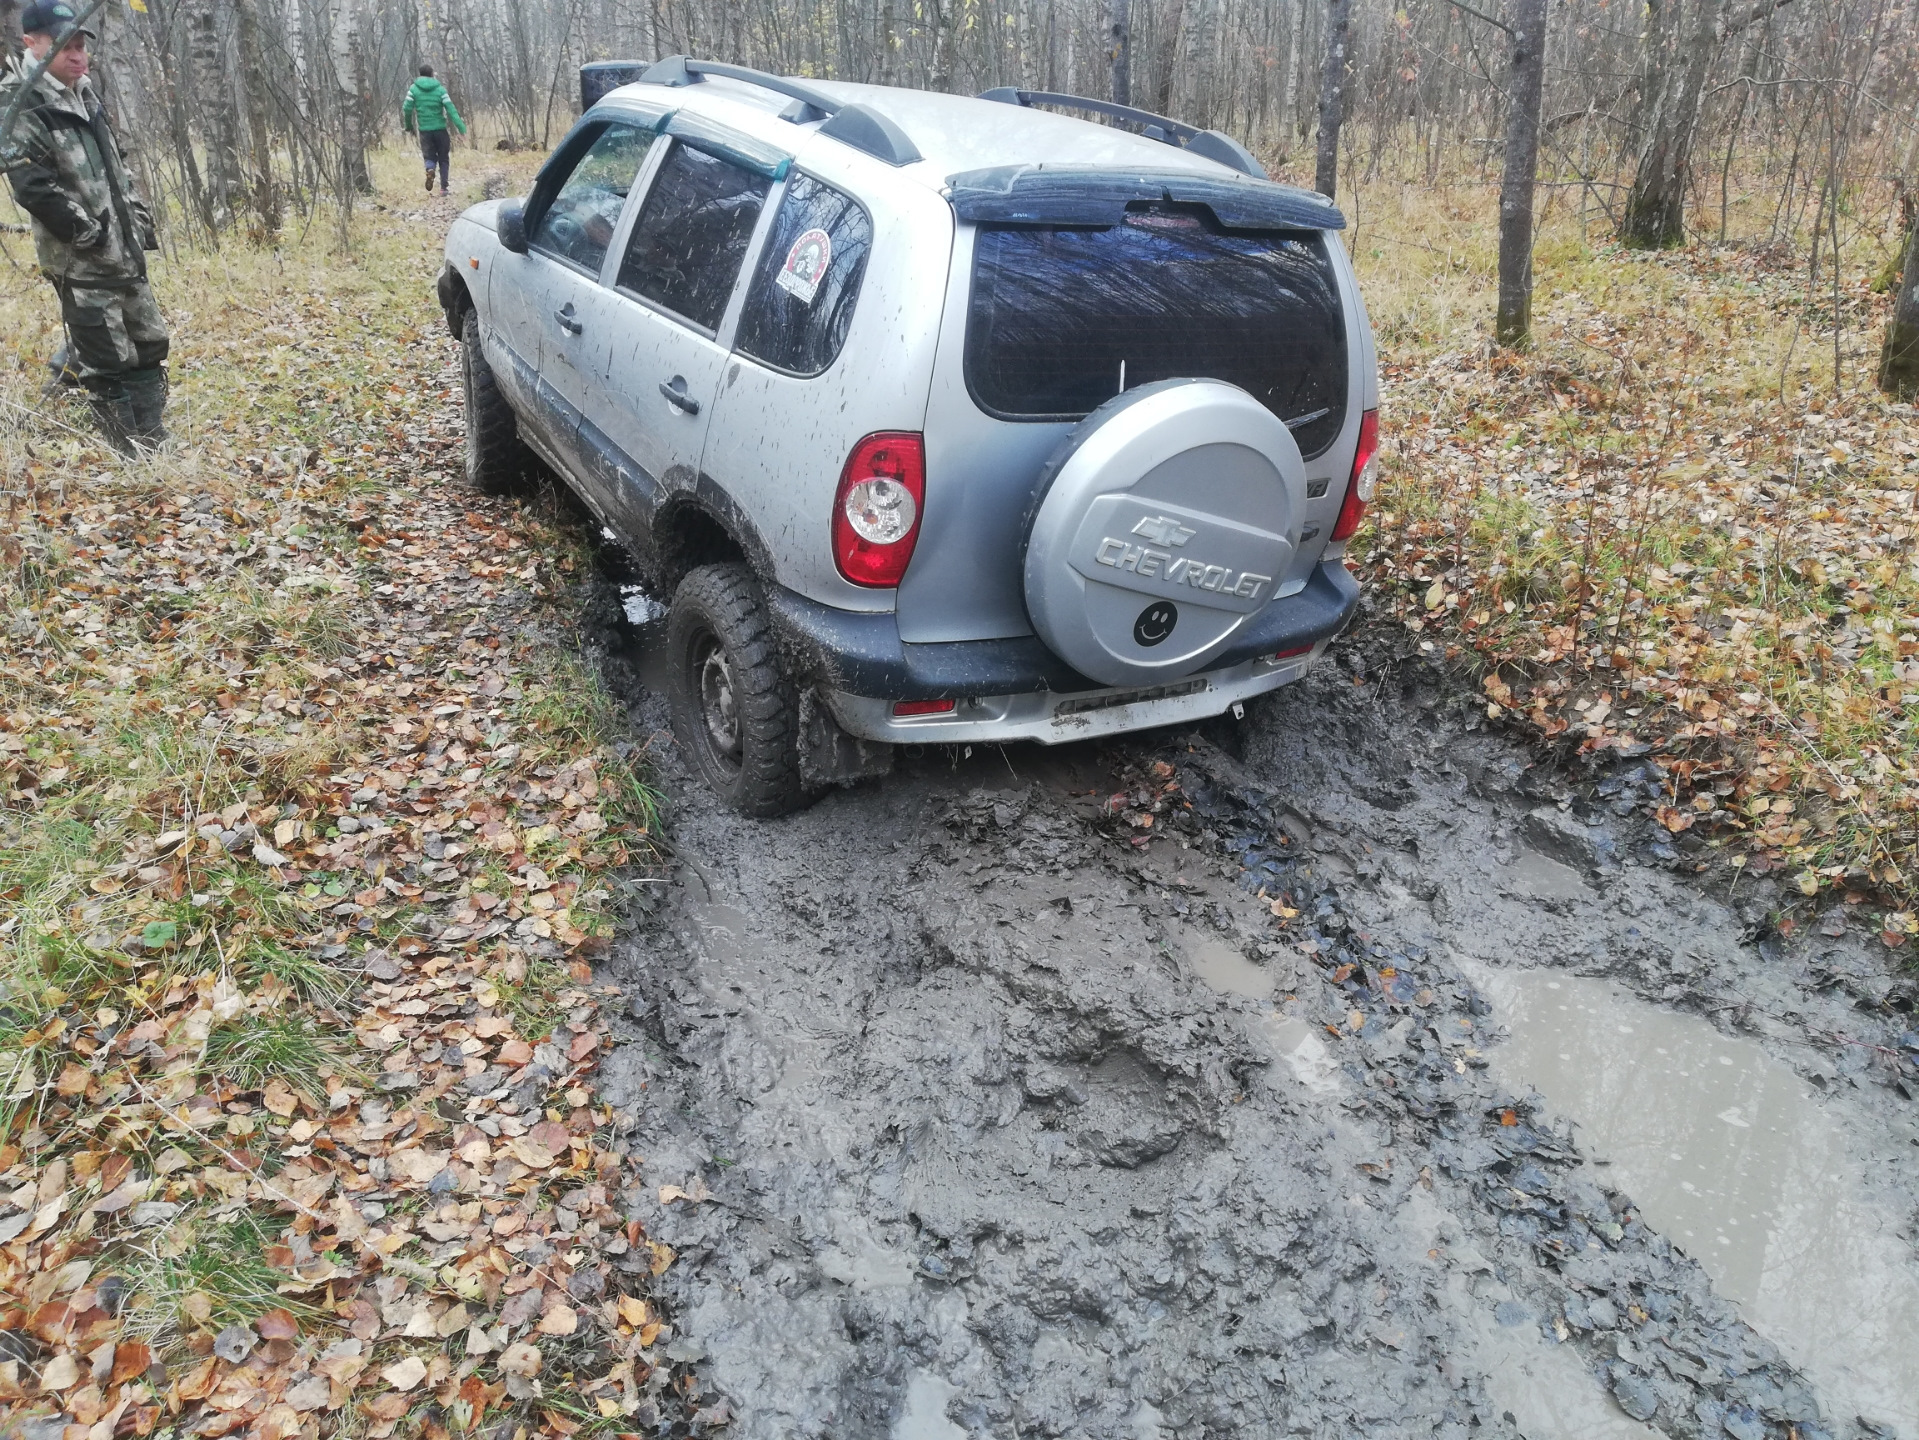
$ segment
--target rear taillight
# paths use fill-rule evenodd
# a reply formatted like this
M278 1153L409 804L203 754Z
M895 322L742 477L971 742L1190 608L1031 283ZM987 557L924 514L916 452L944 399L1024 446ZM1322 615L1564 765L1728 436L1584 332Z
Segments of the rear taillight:
M844 467L836 495L832 524L834 556L840 573L852 583L870 587L897 586L914 552L924 501L924 448L921 434L888 432L869 435L855 445Z
M1377 470L1377 453L1379 446L1378 410L1367 410L1363 415L1351 476L1340 514L1329 538L1335 542L1347 540L1355 532L1374 493Z

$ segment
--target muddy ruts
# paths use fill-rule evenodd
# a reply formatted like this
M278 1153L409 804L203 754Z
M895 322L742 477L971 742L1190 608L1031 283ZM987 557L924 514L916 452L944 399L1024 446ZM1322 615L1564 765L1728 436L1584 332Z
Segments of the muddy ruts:
M1218 752L1171 752L1181 788L1216 843L1246 866L1241 884L1266 891L1295 915L1283 933L1317 958L1317 1018L1368 1107L1412 1139L1404 1164L1380 1166L1381 1184L1432 1188L1491 1252L1499 1278L1523 1299L1523 1316L1501 1307L1500 1322L1535 1325L1548 1343L1573 1345L1624 1412L1675 1437L1824 1440L1881 1433L1823 1414L1810 1386L1714 1292L1703 1270L1640 1220L1629 1196L1591 1181L1571 1133L1548 1122L1544 1097L1504 1094L1486 1072L1489 1006L1435 955L1353 927L1335 884L1320 874L1296 838L1302 828L1282 802Z

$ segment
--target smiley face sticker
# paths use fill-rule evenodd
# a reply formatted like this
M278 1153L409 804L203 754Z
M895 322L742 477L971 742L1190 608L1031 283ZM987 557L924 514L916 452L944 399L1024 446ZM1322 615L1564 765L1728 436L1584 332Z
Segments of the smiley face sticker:
M830 264L832 247L831 239L826 230L815 228L804 232L794 241L776 278L776 285L808 306L813 303Z
M1178 614L1176 605L1169 601L1159 600L1149 605L1138 615L1133 628L1133 637L1138 644L1148 648L1156 646L1168 638L1177 624Z

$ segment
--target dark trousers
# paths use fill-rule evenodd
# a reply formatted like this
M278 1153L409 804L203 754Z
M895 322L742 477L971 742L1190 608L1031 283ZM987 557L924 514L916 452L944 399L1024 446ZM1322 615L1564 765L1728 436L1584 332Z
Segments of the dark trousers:
M129 373L154 369L164 363L169 353L169 335L151 291L145 280L119 285L84 285L58 279L53 282L60 298L68 345L68 369L92 389L116 385Z
M432 130L424 129L419 132L421 152L429 178L437 167L440 187L443 192L448 188L450 165L450 130L442 128Z

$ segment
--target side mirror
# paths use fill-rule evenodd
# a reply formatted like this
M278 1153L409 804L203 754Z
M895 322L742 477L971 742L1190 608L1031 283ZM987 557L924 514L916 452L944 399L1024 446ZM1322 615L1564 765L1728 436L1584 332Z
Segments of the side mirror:
M503 249L516 254L525 254L528 249L524 201L514 200L504 203L497 213L496 223L498 239Z

